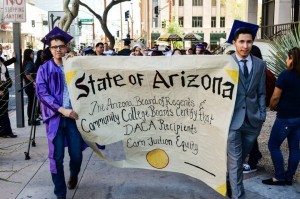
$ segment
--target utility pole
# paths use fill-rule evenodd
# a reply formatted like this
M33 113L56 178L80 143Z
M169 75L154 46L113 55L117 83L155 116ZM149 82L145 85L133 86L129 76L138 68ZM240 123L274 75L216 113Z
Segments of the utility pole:
M123 17L122 8L122 3L120 3L120 15L121 27L119 28L121 28L120 32L121 30L120 35L121 40L123 36L123 19L122 15Z
M17 126L18 128L23 127L24 127L24 107L23 92L22 88L23 86L23 82L21 77L22 71L22 62L21 43L21 23L13 23L13 33L14 47L14 51L16 54L16 60L17 60L15 64L15 82L16 108L16 112ZM20 92L17 91L21 90Z
M171 23L172 19L172 0L169 0L169 23Z
M151 48L151 44L150 29L150 21L149 23L150 19L149 14L150 13L149 8L150 10L149 0L147 0L147 4L145 5L147 5L146 9L147 17L146 16L147 20L147 27L146 25L147 29L147 44L149 48Z
M93 14L92 23L92 34L93 42L92 42L94 46L95 34L95 29L94 25L95 27L94 16Z
M128 24L127 22L128 28L128 33L127 33L130 37L130 31L129 20L127 18L127 20Z

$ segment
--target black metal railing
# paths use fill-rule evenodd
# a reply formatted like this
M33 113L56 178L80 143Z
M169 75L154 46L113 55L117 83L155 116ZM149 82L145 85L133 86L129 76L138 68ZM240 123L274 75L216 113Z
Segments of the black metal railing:
M262 26L260 27L258 32L259 32L258 38L265 39L273 40L274 39L279 36L286 34L291 30L297 30L300 22L295 22L291 23L281 24L269 26Z

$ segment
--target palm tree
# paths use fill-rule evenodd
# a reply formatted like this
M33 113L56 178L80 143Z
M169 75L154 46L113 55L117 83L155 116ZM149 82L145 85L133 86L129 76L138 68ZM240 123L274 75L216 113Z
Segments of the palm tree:
M267 60L266 60L268 67L273 73L276 77L284 70L286 69L286 62L287 54L288 52L291 48L300 46L300 27L297 28L299 29L292 29L285 34L282 35L277 37L271 42L270 47L272 48L273 52L271 50L271 58Z

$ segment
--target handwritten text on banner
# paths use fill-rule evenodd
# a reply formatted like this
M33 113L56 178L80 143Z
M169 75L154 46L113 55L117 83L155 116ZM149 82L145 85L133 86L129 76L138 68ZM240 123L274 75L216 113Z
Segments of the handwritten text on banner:
M107 145L122 140L126 159L119 162L108 160L111 164L121 167L140 168L178 172L197 178L201 180L223 195L226 190L226 147L228 131L235 102L238 76L238 66L230 56L183 56L161 57L75 57L65 61L64 66L73 109L78 113L80 118L77 122L77 126L86 142L101 156L95 144Z

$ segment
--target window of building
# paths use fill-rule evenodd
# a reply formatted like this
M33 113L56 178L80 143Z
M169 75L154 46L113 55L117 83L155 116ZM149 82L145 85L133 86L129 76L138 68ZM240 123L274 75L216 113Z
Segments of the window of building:
M224 28L225 26L225 17L220 17L220 27Z
M198 16L196 17L192 17L192 27L202 27L203 26L202 22L203 24L203 20L202 16Z
M179 17L178 20L179 25L182 27L184 27L184 17Z
M166 20L165 20L163 21L162 22L162 28L166 28Z
M193 6L203 6L203 0L193 0L192 3Z
M220 40L221 38L225 39L226 37L226 33L210 33L210 49L213 50L214 50L220 47Z
M216 6L217 2L216 4L216 0L212 0L212 6Z
M172 1L172 6L175 6L175 0Z
M211 17L211 26L212 28L216 27L216 17Z
M226 7L226 3L225 0L221 0L220 3L221 8L222 7Z
M152 23L152 28L157 28L158 26L158 18L153 18Z
M179 0L179 6L184 6L184 0Z
M191 41L191 46L195 46L200 43L204 42L204 33L194 33L200 36L202 38L198 41L199 40L195 41Z
M160 37L160 33L151 33L151 42L153 43Z

